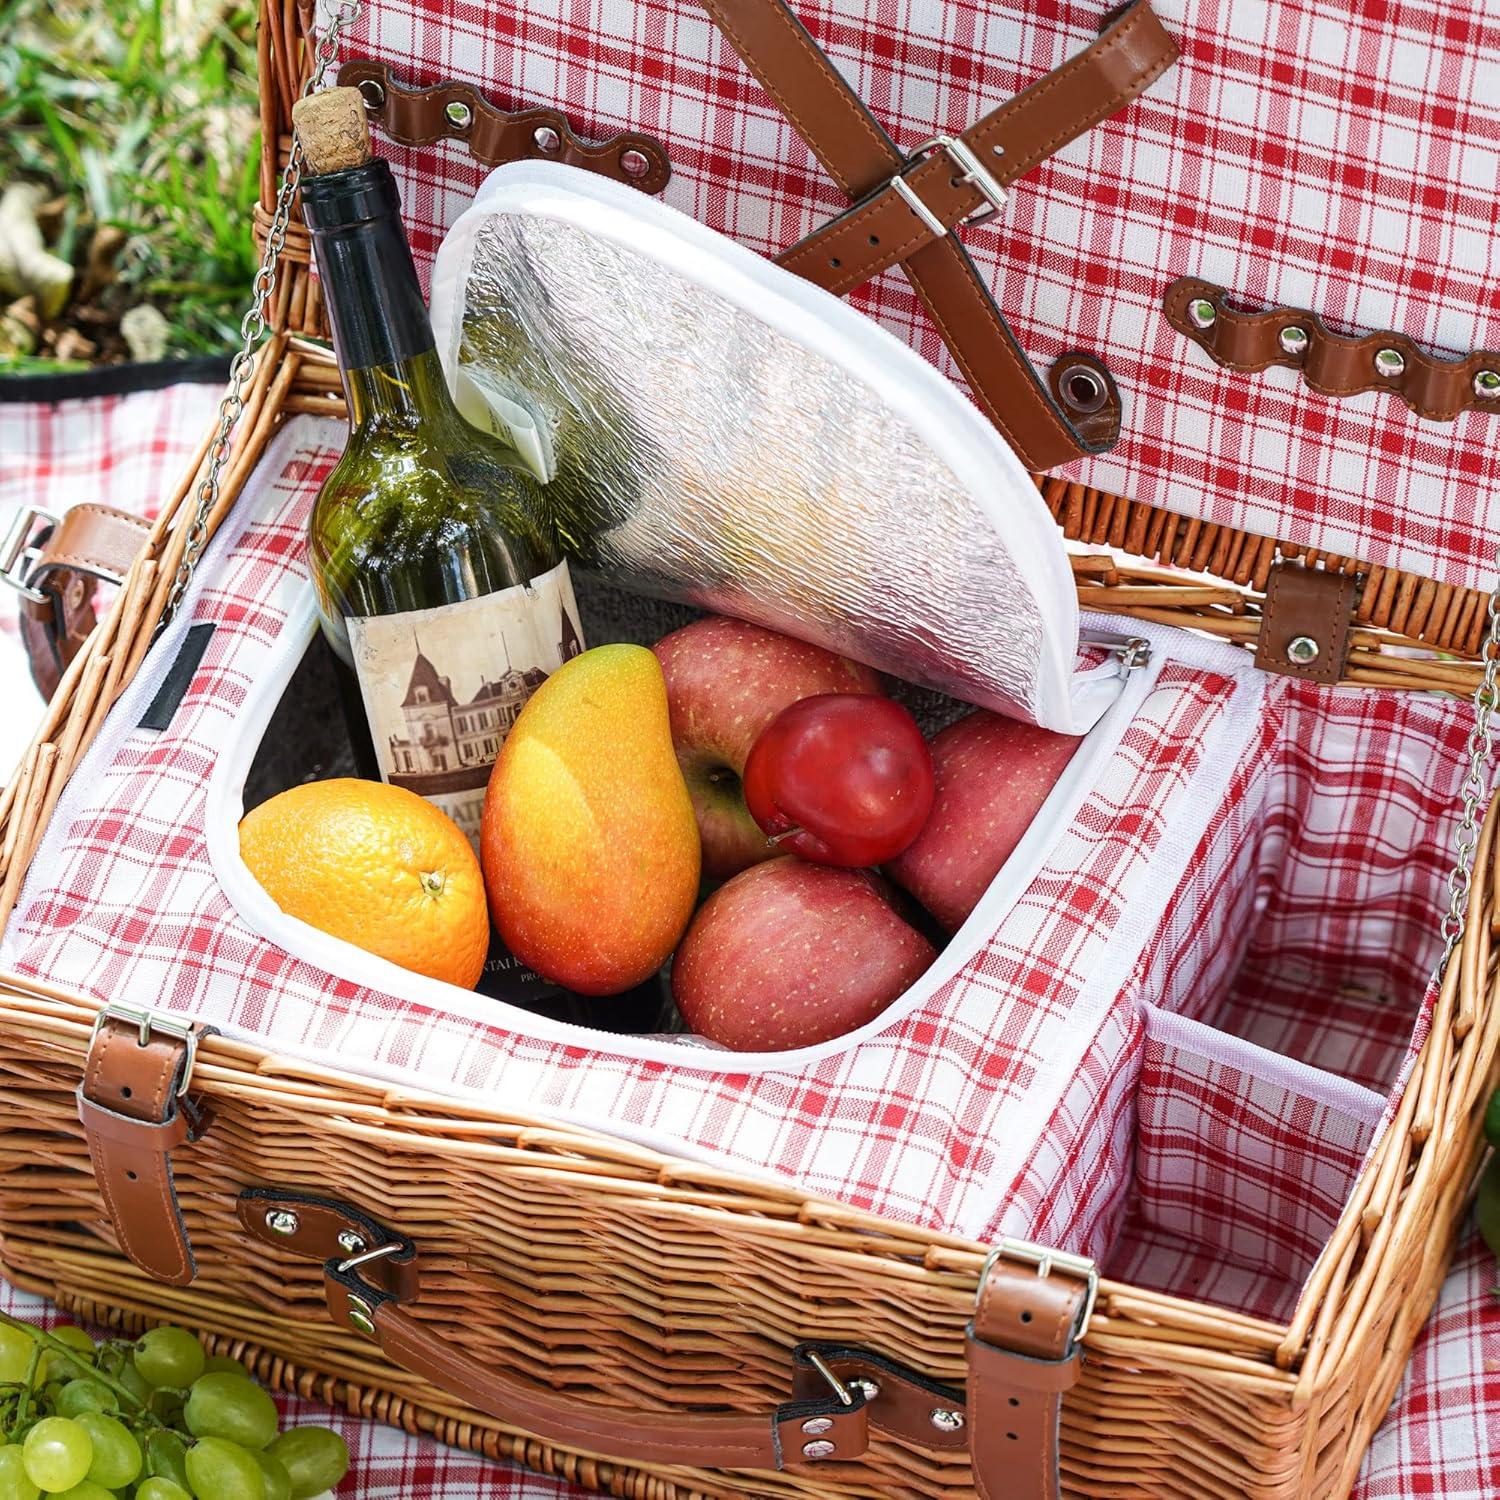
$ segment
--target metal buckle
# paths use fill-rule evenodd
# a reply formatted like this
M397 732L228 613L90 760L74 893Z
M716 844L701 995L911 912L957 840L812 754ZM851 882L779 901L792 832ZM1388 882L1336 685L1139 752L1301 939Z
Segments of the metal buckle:
M183 1041L187 1050L182 1079L176 1091L176 1097L180 1099L187 1093L196 1063L198 1034L191 1022L156 1016L147 1010L121 1005L109 1005L100 1009L96 1016L90 1035L91 1046L106 1021L112 1019L130 1022L138 1027L139 1046L148 1046L153 1033L160 1033Z
M41 556L41 547L29 545L38 521L45 521L50 528L58 527L64 518L39 506L24 506L15 515L0 547L0 580L33 603L45 603L48 595L30 585L31 570Z
M1083 1340L1089 1326L1097 1300L1100 1278L1096 1262L1090 1258L1056 1250L1023 1240L1004 1238L988 1253L981 1272L980 1285L982 1289L995 1262L1002 1258L1036 1266L1038 1278L1047 1277L1055 1269L1085 1281L1087 1286L1086 1296L1073 1331L1073 1343Z
M907 156L899 173L891 179L891 186L936 237L941 237L949 233L948 227L925 204L906 180L905 174L939 151L946 153L961 170L961 180L975 187L986 200L990 207L978 210L960 222L960 227L979 225L990 221L1008 203L1008 194L973 150L962 138L939 134L923 143Z
M337 1268L340 1274L346 1274L365 1264L388 1257L405 1249L403 1242L396 1240L358 1253L338 1263Z

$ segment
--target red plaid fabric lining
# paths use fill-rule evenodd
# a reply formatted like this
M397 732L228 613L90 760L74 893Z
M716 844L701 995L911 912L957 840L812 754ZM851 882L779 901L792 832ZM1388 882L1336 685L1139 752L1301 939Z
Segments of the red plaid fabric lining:
M1499 348L1500 22L1481 0L1407 0L1365 8L1318 0L1157 0L1184 58L1135 103L1024 177L998 220L962 236L1027 351L1043 367L1073 347L1100 353L1126 396L1125 434L1115 451L1069 469L1087 484L1232 526L1471 586L1492 581L1497 434L1492 415L1472 411L1451 425L1424 422L1383 392L1338 402L1310 393L1294 370L1242 375L1219 368L1169 327L1159 309L1166 286L1187 273L1226 287L1240 305L1308 305L1343 333L1397 328L1440 355ZM503 106L559 104L586 136L638 127L665 141L675 169L665 200L763 253L782 249L846 205L797 136L692 0L536 0L479 10L452 0L373 0L342 53L385 58L408 83L468 79ZM1100 17L1098 4L910 0L879 8L863 0L796 0L797 14L900 145L960 130L1088 44ZM455 142L410 151L390 144L419 261L425 264L485 173ZM852 299L953 375L947 354L901 275L888 272Z
M264 497L245 502L255 519L243 537L205 563L194 615L219 627L168 731L136 730L128 703L117 714L123 734L75 778L6 937L5 952L17 968L104 998L143 994L176 1011L251 1030L281 1047L305 1047L354 1067L416 1075L428 1086L459 1085L791 1177L809 1188L909 1221L980 1231L989 1223L1014 1172L1004 1152L1029 1148L1040 1127L1036 1099L1067 1088L1075 1057L1117 997L1088 982L1123 914L1161 878L1151 856L1174 819L1189 818L1204 747L1235 689L1234 678L1168 664L1084 805L998 932L939 994L871 1040L795 1072L695 1073L586 1046L564 1046L429 1009L334 978L255 936L230 906L206 860L202 829L205 771L235 729L236 714L269 646L305 587L302 557L306 508L334 453L336 426L305 420L285 431L267 461ZM1056 1195L1048 1210L1064 1226L1073 1206Z

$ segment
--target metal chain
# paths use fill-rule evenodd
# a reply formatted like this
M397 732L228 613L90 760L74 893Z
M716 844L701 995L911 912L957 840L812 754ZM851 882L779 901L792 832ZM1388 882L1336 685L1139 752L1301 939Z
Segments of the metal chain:
M185 533L184 548L158 629L165 628L180 607L200 555L206 543L209 520L218 502L222 472L232 450L232 432L244 409L245 392L252 377L256 349L267 332L266 310L276 283L278 261L285 246L293 202L299 186L303 163L302 145L295 132L257 273L252 284L252 300L240 327L242 343L231 364L226 392L220 404L218 427L208 455L207 467L198 486L195 514ZM332 15L328 26L315 43L313 63L303 90L304 97L320 88L325 75L335 62L339 37L358 20L364 0L332 0Z
M1491 720L1497 705L1497 679L1500 675L1500 583L1496 586L1488 604L1488 629L1481 651L1483 678L1474 696L1475 720L1468 742L1469 766L1460 788L1461 816L1455 835L1456 861L1448 880L1449 906L1440 926L1445 945L1438 973L1443 971L1462 938L1471 890L1474 860L1479 834L1480 810L1489 789L1487 774L1496 732Z

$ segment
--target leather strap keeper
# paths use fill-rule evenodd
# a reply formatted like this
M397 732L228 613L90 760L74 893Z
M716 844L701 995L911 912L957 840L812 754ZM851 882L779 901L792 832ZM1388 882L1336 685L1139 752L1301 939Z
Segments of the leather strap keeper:
M462 140L476 160L490 166L528 159L555 161L607 176L650 194L660 192L672 176L667 151L656 138L637 132L624 132L594 145L581 140L562 111L542 106L509 113L490 103L479 90L465 83L446 82L423 88L408 88L397 82L385 64L371 59L353 59L340 66L338 84L360 88L371 123L402 145L419 146L446 139Z
M184 1095L198 1038L212 1030L166 1027L148 1017L106 1010L100 1014L76 1099L97 1181L122 1251L140 1268L165 1283L184 1287L194 1279L196 1268L175 1190L171 1154L176 1148L201 1138L211 1119Z
M74 506L40 540L22 578L10 580L22 587L20 625L34 680L44 696L50 698L64 673L97 624L97 583L121 584L150 536L151 526L141 518L103 505L85 503Z
M1271 569L1254 661L1262 670L1327 685L1341 681L1347 658L1350 631L1364 582L1362 575L1328 571L1282 560Z
M1059 1433L1062 1396L1077 1383L1081 1370L1081 1337L1091 1310L1095 1279L1091 1263L1009 1242L987 1262L977 1296L974 1318L967 1332L969 1444L976 1487L981 1500L1054 1500L1061 1494Z

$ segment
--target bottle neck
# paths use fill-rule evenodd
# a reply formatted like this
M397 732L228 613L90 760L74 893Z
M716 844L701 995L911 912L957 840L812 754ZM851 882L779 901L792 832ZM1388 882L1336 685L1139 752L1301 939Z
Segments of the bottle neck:
M436 357L434 337L411 253L399 216L399 200L386 162L377 158L363 166L308 179L303 189L304 207L353 425L407 426L446 413L452 404Z

